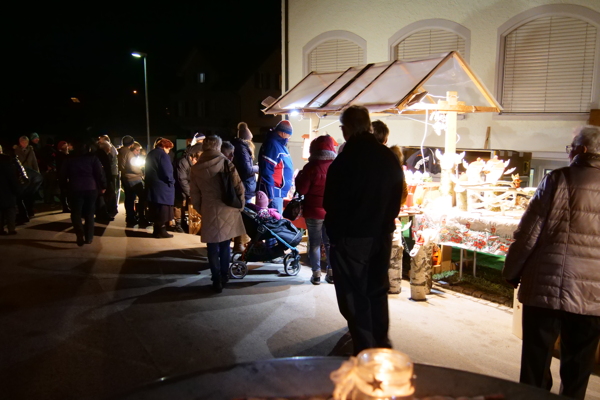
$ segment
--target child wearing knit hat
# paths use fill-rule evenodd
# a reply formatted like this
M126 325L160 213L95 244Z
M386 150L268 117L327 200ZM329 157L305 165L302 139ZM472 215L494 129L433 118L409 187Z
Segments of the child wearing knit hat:
M279 220L283 217L280 214L277 209L272 208L268 208L269 200L265 192L259 191L256 194L255 205L255 209L257 213L258 218L263 221L267 221L272 219Z

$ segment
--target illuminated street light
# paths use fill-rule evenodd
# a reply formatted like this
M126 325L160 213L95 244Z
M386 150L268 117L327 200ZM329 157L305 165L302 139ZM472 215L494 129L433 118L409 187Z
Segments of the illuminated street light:
M144 62L144 72L145 94L146 117L147 139L147 151L150 151L150 140L149 117L149 106L148 99L147 76L147 68L146 64L147 54L142 52L132 52L131 55L137 58L143 58Z

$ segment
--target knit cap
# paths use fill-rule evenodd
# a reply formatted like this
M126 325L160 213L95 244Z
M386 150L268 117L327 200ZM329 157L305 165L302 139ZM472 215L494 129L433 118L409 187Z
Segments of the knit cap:
M253 136L246 123L244 122L240 122L237 127L238 131L238 137L241 139L246 140L250 140L254 137Z
M39 139L39 135L35 132L31 134L30 140Z
M191 143L191 146L193 146L198 143L198 142L203 140L206 138L204 134L200 132L197 132L194 136Z
M257 191L256 194L256 198L255 203L257 207L262 208L267 208L268 206L269 200L266 194L262 191Z
M275 131L279 131L287 134L292 135L293 131L291 123L287 120L281 120L276 126L273 130Z

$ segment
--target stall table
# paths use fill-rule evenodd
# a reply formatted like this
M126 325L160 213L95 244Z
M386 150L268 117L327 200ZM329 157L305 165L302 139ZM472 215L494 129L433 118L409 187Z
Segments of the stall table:
M519 224L522 212L507 212L503 215L495 212L469 212L452 209L447 211L425 210L421 215L415 215L412 227L413 236L417 237L417 232L426 229L433 229L436 233L435 242L439 245L461 248L460 276L462 276L463 261L462 251L464 250L500 256L506 256L510 244L514 242L513 235ZM476 257L474 254L473 274L476 275L475 265Z

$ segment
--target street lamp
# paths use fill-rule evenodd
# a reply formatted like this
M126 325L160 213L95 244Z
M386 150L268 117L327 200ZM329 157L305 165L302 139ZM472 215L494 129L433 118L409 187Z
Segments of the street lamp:
M143 58L144 64L144 72L145 94L146 120L147 136L147 152L151 151L150 146L150 140L149 117L149 105L148 100L147 77L147 68L146 64L147 54L142 52L134 52L130 54L137 58Z

